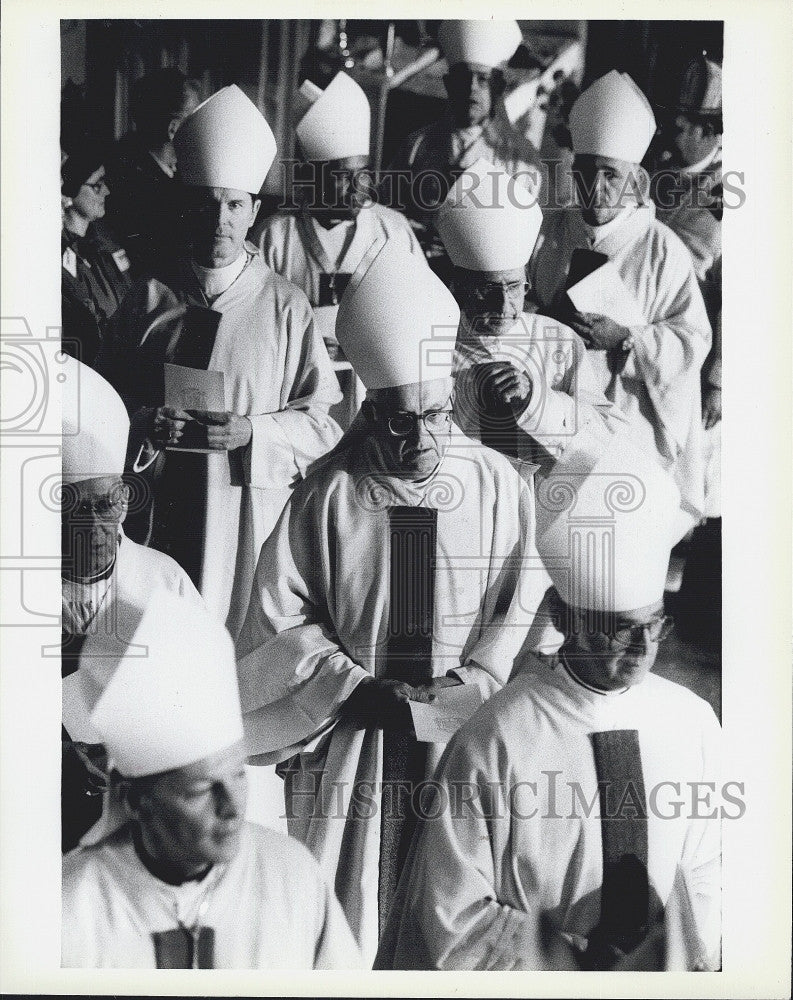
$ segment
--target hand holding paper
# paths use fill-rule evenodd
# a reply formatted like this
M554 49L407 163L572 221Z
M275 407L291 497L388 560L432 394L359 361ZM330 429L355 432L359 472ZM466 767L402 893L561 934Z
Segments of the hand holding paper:
M410 709L417 740L421 742L445 744L464 723L473 715L483 702L480 690L475 685L463 684L437 689L435 700L430 703L409 702Z
M579 313L591 313L608 318L622 327L647 325L647 321L633 295L622 279L617 268L612 261L607 261L603 265L590 273L567 290L567 295Z
M617 323L607 316L593 313L583 313L577 312L569 320L569 325L582 337L589 349L606 351L619 348L628 336L630 332L628 328Z

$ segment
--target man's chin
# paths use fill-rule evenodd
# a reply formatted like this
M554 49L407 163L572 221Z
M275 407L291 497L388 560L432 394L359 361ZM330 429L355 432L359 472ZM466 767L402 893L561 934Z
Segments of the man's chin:
M437 466L439 461L439 455L434 451L429 452L423 452L403 458L401 465L401 471L412 478L421 479L426 477L432 474Z
M626 657L620 661L617 675L622 683L626 686L634 686L644 680L652 666L652 662L643 659L631 657Z
M473 326L474 332L487 336L500 336L506 334L514 327L518 320L518 317L480 317L474 321Z

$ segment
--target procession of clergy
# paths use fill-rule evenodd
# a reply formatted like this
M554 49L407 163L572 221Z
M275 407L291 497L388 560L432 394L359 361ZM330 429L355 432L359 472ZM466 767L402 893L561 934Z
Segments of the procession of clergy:
M235 85L223 88L187 114L172 136L181 182L189 196L190 252L147 277L129 280L90 364L66 357L63 390L63 965L85 968L669 969L673 916L685 926L684 968L717 969L720 962L720 831L718 821L675 806L675 791L718 776L719 725L711 708L688 690L649 672L670 623L663 610L670 549L707 514L707 465L718 445L707 444L700 381L707 358L713 380L712 332L691 252L641 195L620 199L657 130L650 104L630 77L612 70L579 95L568 119L576 166L594 198L542 216L516 144L510 153L495 126L435 126L410 142L449 175L450 190L432 220L454 272L450 290L430 268L405 217L372 201L350 211L353 174L369 157L369 104L356 82L340 72L325 90L304 85L296 139L324 197L312 209L268 219L257 246L247 238L277 146L263 115ZM440 37L452 79L488 82L521 39L516 22L445 22ZM223 405L161 406L173 367L222 373ZM344 432L334 417L342 396L328 349L347 361L366 395ZM608 281L614 316L574 308L571 260L582 285ZM67 160L71 212L105 193L103 165L84 177ZM141 545L123 531L139 509L148 511ZM572 809L561 790L574 788L587 809ZM434 738L419 740L422 719L437 728ZM586 265L601 254L604 274Z

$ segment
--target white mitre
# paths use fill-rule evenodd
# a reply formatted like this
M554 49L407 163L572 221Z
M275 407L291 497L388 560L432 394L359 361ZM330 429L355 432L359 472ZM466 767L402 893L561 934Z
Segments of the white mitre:
M656 121L648 100L629 75L613 70L597 80L578 97L570 112L569 121L573 150L576 155L596 155L640 164L656 131Z
M526 265L534 248L542 222L542 213L534 198L520 181L481 157L457 178L437 215L436 225L452 263L459 267L474 271L493 271L517 269Z
M107 749L110 762L124 776L133 778L156 774L194 763L244 739L233 642L226 629L197 602L183 601L164 591L154 594L128 645L107 643L101 635L89 637L81 653L81 670L86 657L109 659L102 672L110 678L89 720Z
M450 67L460 63L466 63L495 68L504 64L513 56L522 40L522 34L517 21L500 20L453 20L441 22L438 32L438 40L442 51Z
M277 152L275 139L267 121L253 102L235 84L222 88L202 103L182 122L173 139L181 178L184 183L193 186L218 187L249 192L255 196L260 190Z
M604 452L595 458L570 448L538 487L536 500L537 548L560 596L569 606L616 613L646 607L662 600L671 549L680 536L679 526L683 515L678 488L670 476L652 458L636 448L623 432L615 435Z
M411 254L389 241L373 248L353 275L341 301L336 321L336 336L345 355L368 390L412 384L451 376L454 343L460 318L460 310L453 296L420 256Z
M299 90L302 102L310 105L296 126L296 136L305 159L312 161L329 161L352 157L369 156L370 140L371 110L367 96L361 87L346 73L339 72L324 91L306 80Z
M120 476L124 469L130 423L126 408L117 392L104 378L91 368L68 356L63 371L65 378L62 391L62 477L64 482L72 483L104 476Z

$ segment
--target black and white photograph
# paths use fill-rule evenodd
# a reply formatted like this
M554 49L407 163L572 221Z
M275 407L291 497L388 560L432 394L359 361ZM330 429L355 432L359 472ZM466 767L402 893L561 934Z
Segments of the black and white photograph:
M255 18L270 8L173 4L41 5L41 21L12 1L12 48L3 32L2 585L3 892L0 987L5 992L285 995L790 996L790 690L790 66L772 63L791 36L791 12L772 2L753 26L770 51L755 50L735 5L533 6L429 5L424 9L350 6L351 18ZM459 972L517 973L514 977L443 978ZM46 912L37 961L36 900Z

